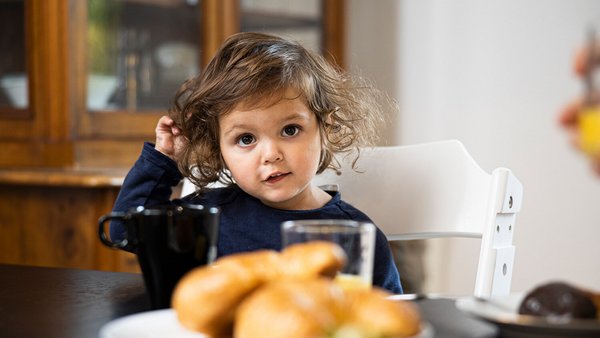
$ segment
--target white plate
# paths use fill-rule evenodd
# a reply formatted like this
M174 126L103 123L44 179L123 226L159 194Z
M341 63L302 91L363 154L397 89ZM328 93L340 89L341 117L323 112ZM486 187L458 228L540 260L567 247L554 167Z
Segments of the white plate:
M101 328L99 338L150 338L154 337L159 338L169 337L176 338L208 338L207 336L188 330L179 324L175 313L173 309L158 310L145 312L124 317L114 320L106 324Z
M526 315L520 315L517 310L525 294L513 294L503 297L492 298L488 300L483 300L470 297L457 299L456 304L457 308L466 313L497 325L502 332L507 337L600 337L600 320L594 319L572 319L553 317L548 318Z
M101 329L99 335L100 338L161 338L167 337L172 338L209 338L208 336L187 330L179 324L174 309L158 310L145 312L128 316L114 320L104 325ZM427 323L423 323L423 328L419 335L412 338L429 338L433 337L433 328Z

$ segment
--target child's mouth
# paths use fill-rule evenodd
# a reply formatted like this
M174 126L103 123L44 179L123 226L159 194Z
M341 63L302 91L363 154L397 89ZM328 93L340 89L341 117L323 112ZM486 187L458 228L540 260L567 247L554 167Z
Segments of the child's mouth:
M280 181L286 177L290 173L278 173L270 176L265 180L268 183L275 183Z

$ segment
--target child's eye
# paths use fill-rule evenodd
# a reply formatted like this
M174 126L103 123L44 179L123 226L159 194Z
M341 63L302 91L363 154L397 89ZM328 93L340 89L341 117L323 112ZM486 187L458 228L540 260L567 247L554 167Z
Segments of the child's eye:
M290 125L285 127L284 127L282 131L282 135L287 137L296 135L300 131L300 127L295 125Z
M248 146L255 142L254 141L254 136L253 136L249 134L244 134L237 138L237 142L236 143L241 146Z

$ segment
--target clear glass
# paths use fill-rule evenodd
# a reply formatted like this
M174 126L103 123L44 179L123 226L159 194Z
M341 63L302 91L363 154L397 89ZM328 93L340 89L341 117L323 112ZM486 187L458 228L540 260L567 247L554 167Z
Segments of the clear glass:
M340 273L336 276L336 280L341 286L349 289L354 288L369 288L372 283L372 278L374 259L376 227L371 223L348 220L296 220L282 223L282 245L285 247L298 243L302 243L310 241L328 241L338 244L344 251L347 257L346 264Z
M152 111L165 110L170 104L176 91L185 80L198 74L200 62L200 18L198 1L188 0L147 1L103 0L88 0L88 27L87 31L88 45L87 51L88 55L87 108L93 111Z
M323 38L322 33L323 19L322 0L241 0L241 31L254 31L274 34L286 37L301 42L305 47L310 48L316 51L321 51Z
M25 0L0 0L0 108L11 108L26 109L28 105L28 77L26 65L25 30Z

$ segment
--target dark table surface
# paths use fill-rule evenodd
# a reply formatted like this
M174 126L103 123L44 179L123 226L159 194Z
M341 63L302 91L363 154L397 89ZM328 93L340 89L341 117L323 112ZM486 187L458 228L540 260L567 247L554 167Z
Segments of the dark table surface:
M149 310L150 306L145 294L142 276L138 274L10 265L0 265L0 337L7 338L17 337L76 338L97 337L101 327L112 320L124 316ZM466 316L454 307L454 299L422 299L416 301L426 321L432 325L435 338L491 338L497 336L494 327Z

